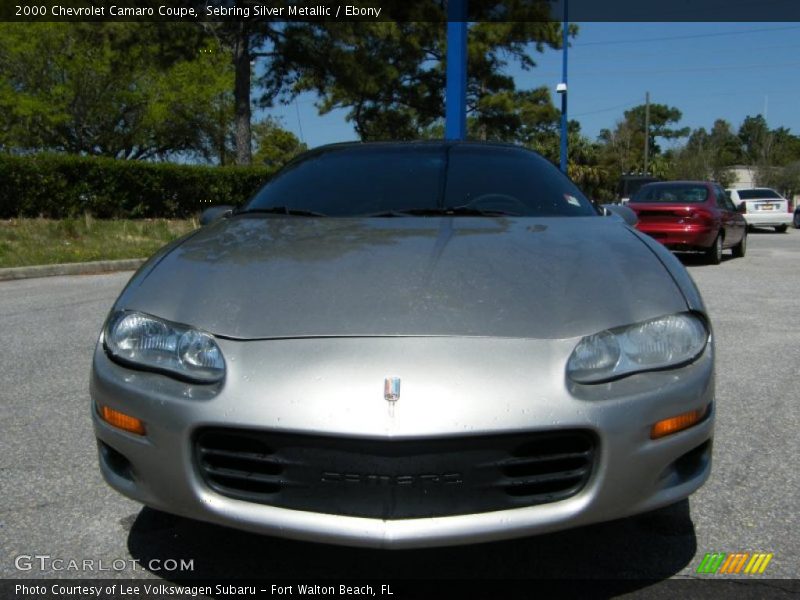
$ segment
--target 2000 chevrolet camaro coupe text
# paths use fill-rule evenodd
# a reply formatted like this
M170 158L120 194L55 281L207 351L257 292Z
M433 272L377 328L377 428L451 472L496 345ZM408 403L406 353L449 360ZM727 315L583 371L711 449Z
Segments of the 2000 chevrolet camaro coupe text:
M635 514L679 501L700 487L710 473L714 405L714 356L710 324L700 295L683 266L661 244L593 206L571 182L539 155L521 148L497 144L430 142L332 145L308 152L285 167L240 210L220 212L216 220L161 250L135 274L110 311L95 352L91 380L92 411L103 478L118 491L155 509L265 534L352 545L402 548L478 542L542 533Z

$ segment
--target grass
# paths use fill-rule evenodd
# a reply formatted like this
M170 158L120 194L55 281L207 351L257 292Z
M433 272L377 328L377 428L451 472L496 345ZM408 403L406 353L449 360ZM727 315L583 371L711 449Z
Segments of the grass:
M38 219L22 219L0 220L0 268L50 264L148 257L165 244L196 228L198 224L196 220L168 220L164 219L134 220L98 220L88 215L81 218L60 220Z

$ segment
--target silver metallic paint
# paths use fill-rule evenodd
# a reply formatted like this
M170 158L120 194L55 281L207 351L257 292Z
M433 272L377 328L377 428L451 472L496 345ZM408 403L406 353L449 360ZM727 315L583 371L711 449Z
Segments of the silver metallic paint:
M469 218L314 219L283 217L235 217L208 226L163 250L138 271L115 304L115 309L138 310L216 333L228 367L224 381L210 386L181 382L160 374L128 369L111 361L98 343L91 378L93 405L106 405L146 421L146 438L112 429L93 412L96 437L130 459L132 478L121 477L101 458L102 475L115 489L150 506L194 518L266 534L351 545L399 548L479 542L546 532L635 514L683 499L702 484L710 473L710 460L688 479L681 479L669 465L713 436L713 413L701 424L661 440L650 440L649 427L658 420L712 404L714 397L713 342L694 363L677 369L638 374L605 384L580 385L566 379L565 363L582 335L689 309L704 313L702 300L688 274L671 254L614 218L547 219ZM503 432L585 428L596 433L600 451L591 480L579 494L563 501L527 508L459 516L387 521L290 510L234 500L217 494L203 484L192 462L192 433L204 425L264 428L281 431L384 439L474 435ZM402 399L394 404L383 399L385 377L402 377Z
M547 339L577 336L687 310L681 291L652 251L646 252L637 234L617 219L598 217L531 219L457 217L344 219L241 216L212 223L162 257L156 269L142 268L119 298L116 307L145 312L179 323L186 323L225 338L256 339L291 337L402 335L466 335Z
M712 436L713 419L664 440L649 440L649 425L663 418L711 404L714 396L712 346L694 363L677 371L645 373L607 384L582 386L566 381L563 367L577 340L397 337L393 338L340 338L264 341L219 341L231 367L226 380L215 392L153 373L133 372L110 361L100 346L96 352L91 387L94 400L145 420L148 432L146 440L114 430L94 416L97 436L129 458L133 468L133 483L121 478L102 465L105 479L120 492L151 506L193 518L285 537L364 546L393 547L431 546L494 540L549 531L624 516L680 500L706 481L710 463L693 479L666 486L665 471L674 460ZM273 430L381 439L479 435L483 433L588 428L598 436L600 453L592 479L583 491L568 500L534 507L464 516L385 521L288 510L229 499L206 488L192 466L191 433L198 427L220 424L237 427L266 427ZM384 374L389 365L403 377L403 400L392 405L382 399Z

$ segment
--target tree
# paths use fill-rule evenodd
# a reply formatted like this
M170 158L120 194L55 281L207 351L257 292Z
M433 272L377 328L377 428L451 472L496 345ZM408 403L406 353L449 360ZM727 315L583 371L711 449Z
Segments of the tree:
M349 108L347 119L352 122L360 139L408 139L416 137L420 131L433 125L444 114L441 110L444 75L439 63L442 57L436 38L441 24L423 21L365 23L337 22L316 24L313 28L301 28L291 24L285 54L297 76L294 92L313 90L320 96L319 109L322 115L336 108Z
M628 120L618 121L614 129L602 129L598 137L602 147L602 160L611 172L621 174L643 169L643 133L636 130L634 125L627 121Z
M550 92L546 86L530 90L513 90L513 84L511 89L497 92L476 98L472 116L469 121L468 136L474 139L513 142L529 145L541 138L554 135L559 121L560 113L552 103Z
M791 134L789 129L784 127L780 127L771 131L773 138L773 161L775 165L787 165L800 159L800 137Z
M302 143L294 134L282 128L276 120L271 117L253 125L253 140L254 148L253 163L257 165L264 165L278 169L294 157L307 149L306 144Z
M767 163L769 160L772 150L772 137L767 124L763 116L759 114L755 117L747 116L740 127L738 134L742 144L744 154L749 164L754 166Z
M618 122L613 130L602 129L599 138L604 146L604 163L619 173L644 170L645 123L646 105L639 105L624 112L624 118ZM675 139L689 135L689 127L679 128L672 127L682 119L682 112L678 109L667 105L654 103L649 106L649 153L657 165L656 157L662 152L657 142L658 138Z
M722 119L716 119L710 134L703 127L693 131L684 147L673 153L669 172L670 178L681 179L711 179L718 182L724 186L730 185L733 181L729 168L741 160L742 154L741 142L738 136L734 134L730 123Z
M742 152L741 143L737 135L733 133L732 127L730 123L723 119L717 119L714 123L709 137L709 141L714 151L715 163L721 167L725 167L733 165L740 161L742 157Z
M571 119L568 123L568 146L569 150L568 175L588 196L597 201L610 201L613 197L613 191L608 170L601 163L601 145L593 142L581 133L580 122ZM528 145L557 166L560 161L560 132L555 129L538 133Z
M468 65L467 108L477 124L477 130L472 136L483 140L490 139L530 144L534 138L554 131L557 126L560 114L552 103L550 91L546 86L530 90L517 90L513 78L502 73L510 61L516 61L525 71L534 68L536 64L532 57L532 51L541 52L547 47L560 48L562 43L561 24L548 21L525 22L513 21L499 23L491 21L475 23L471 26L468 35ZM522 8L512 4L507 7L510 15L517 14ZM572 28L573 37L578 29Z
M759 184L776 189L783 193L785 197L790 198L800 193L800 159L781 167L773 169L763 173L758 174Z
M204 22L200 24L203 30L214 37L230 54L233 71L234 138L235 162L239 165L250 165L252 158L252 113L253 65L260 60L264 74L258 81L262 91L259 103L263 106L270 106L287 84L288 72L284 66L285 24L272 22L265 17L232 21ZM216 0L215 4L232 5L231 0ZM297 24L294 29L299 33L309 25Z
M649 105L649 150L654 155L660 154L661 150L656 138L675 139L687 136L691 130L687 127L678 129L670 126L678 123L682 118L682 113L679 109L663 104L654 103ZM644 135L647 109L646 105L639 105L624 112L625 121L631 124L633 128L642 132L642 141Z
M348 109L347 117L361 139L414 139L436 130L444 116L446 41L443 8L432 2L399 4L394 10L404 11L402 18L392 22L360 23L336 22L316 24L312 27L287 26L283 47L283 74L295 73L294 92L313 90L320 95L319 109L323 114L339 107ZM469 33L467 102L469 122L474 126L469 135L480 138L524 141L540 129L552 126L558 118L546 89L516 90L513 79L502 72L510 60L526 68L535 66L530 52L561 47L560 24L542 20L544 13L536 12L539 20L534 20L531 11L543 11L542 4L515 0L511 2L474 2L477 10L494 10L508 22L481 22L471 24Z
M742 144L744 156L748 164L756 169L756 181L760 185L770 186L793 191L797 189L793 184L796 167L795 163L800 160L800 137L791 134L789 129L782 127L771 130L763 116L759 115L752 117L748 115L743 122L739 129L738 136Z
M212 125L221 120L226 108L226 92L233 82L226 57L193 27L174 23L33 23L0 25L0 139L4 149L18 151L48 150L131 159L161 159L180 153L203 153L209 139L214 137Z
M693 131L684 147L671 153L672 162L671 177L677 179L702 180L707 179L712 170L712 162L708 151L711 146L708 133L705 128L701 127Z

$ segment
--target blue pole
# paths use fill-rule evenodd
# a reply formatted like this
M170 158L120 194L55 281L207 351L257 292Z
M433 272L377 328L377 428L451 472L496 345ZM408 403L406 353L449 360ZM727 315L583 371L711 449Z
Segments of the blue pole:
M568 54L568 32L569 28L568 17L568 0L563 0L564 4L563 25L563 58L562 81L564 88L561 94L561 128L560 151L560 168L563 173L567 174L568 170L568 127L567 104L567 76Z
M448 0L446 90L445 107L446 111L445 138L449 140L466 139L466 95L467 73L467 0Z

